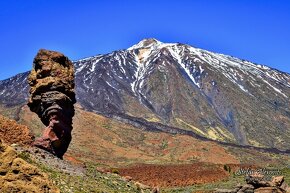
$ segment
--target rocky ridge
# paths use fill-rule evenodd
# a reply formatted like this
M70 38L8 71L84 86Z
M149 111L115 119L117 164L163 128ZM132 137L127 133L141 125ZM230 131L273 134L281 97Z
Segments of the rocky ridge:
M219 189L214 192L216 193L255 193L288 193L290 192L290 188L286 182L284 181L284 177L282 176L273 176L271 181L265 179L265 175L264 175L257 172L256 173L250 174L246 177L246 183L248 184L242 185L237 185L236 188L232 189Z

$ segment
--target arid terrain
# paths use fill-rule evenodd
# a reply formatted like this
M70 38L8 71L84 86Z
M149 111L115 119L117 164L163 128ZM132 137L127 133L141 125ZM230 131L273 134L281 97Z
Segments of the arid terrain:
M211 183L227 179L231 174L224 169L224 165L203 163L195 163L193 164L189 164L167 165L150 165L140 164L118 169L120 175L125 176L131 176L135 180L152 187L181 187L199 184Z
M22 73L0 82L0 137L6 144L13 146L22 158L48 174L50 180L63 192L77 191L82 192L151 192L211 192L218 188L232 188L245 181L245 175L235 173L241 169L253 168L278 169L288 184L290 179L289 138L290 113L289 108L289 74L264 66L233 57L211 52L180 43L163 43L153 38L145 39L125 50L120 50L107 54L95 56L72 62L69 72L69 85L59 73L67 71L67 67L59 68L60 61L69 61L60 54L45 55L42 60L35 58L33 76L28 76L29 72ZM42 147L57 155L61 158L64 153L64 160L60 160L30 146L32 142L42 135ZM57 139L52 134L54 124L59 130ZM82 168L77 174L66 168ZM69 93L63 94L65 86L69 86ZM44 68L37 67L38 61ZM34 95L29 99L29 93ZM48 138L52 143L47 143Z
M177 134L176 135L159 132L149 132L135 127L126 123L83 110L80 105L76 105L76 114L73 121L74 128L73 133L74 137L69 149L64 158L69 162L80 166L91 165L96 171L116 173L135 182L139 182L144 185L143 188L158 187L165 192L170 192L177 189L181 192L188 190L197 191L208 191L225 186L234 186L235 184L244 180L243 176L235 176L234 174L239 168L260 167L277 167L282 168L286 176L286 180L290 181L290 176L287 177L289 171L282 166L289 164L289 155L284 155L258 151L253 149L245 149L236 147L224 146L214 142L199 140L189 136ZM14 117L19 117L18 121L22 125L3 117L0 124L6 124L6 127L13 128L22 128L25 132L29 127L31 134L27 136L40 135L43 125L35 114L31 112L27 106L21 106L20 110L7 108L6 109L7 116ZM17 141L9 142L9 138L5 139L10 143L17 143ZM13 132L12 128L9 132Z

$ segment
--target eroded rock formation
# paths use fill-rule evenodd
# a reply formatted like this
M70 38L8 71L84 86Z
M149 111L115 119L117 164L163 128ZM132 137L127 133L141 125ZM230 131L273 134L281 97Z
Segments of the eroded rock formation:
M23 192L32 192L55 193L59 193L60 191L50 180L47 174L43 172L38 168L30 164L21 158L13 148L5 144L0 140L0 193Z
M264 179L264 175L259 173L256 173L246 176L246 183L248 184L242 185L238 185L233 189L219 189L214 192L217 193L265 193L288 193L290 192L290 188L286 182L284 181L284 177L282 176L272 176L272 180L268 181Z
M74 67L71 61L64 55L58 52L40 49L33 61L33 68L28 79L29 84L31 88L30 91L30 96L28 104L30 110L38 114L41 120L47 127L44 129L43 136L37 139L34 143L35 146L46 150L52 153L61 159L68 147L71 140L72 122L72 118L74 115L74 108L73 104L76 102L74 90Z

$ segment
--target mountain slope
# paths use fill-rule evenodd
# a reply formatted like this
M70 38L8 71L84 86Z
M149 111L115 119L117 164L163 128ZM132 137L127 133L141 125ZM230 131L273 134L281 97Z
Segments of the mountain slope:
M194 131L196 134L217 140L247 145L285 149L289 148L290 130L290 75L271 68L229 56L214 53L182 44L172 44L162 43L154 39L145 39L126 50L122 50L103 55L99 55L74 62L76 69L76 87L77 99L81 106L87 110L109 115L114 114L142 118L152 122L157 122L187 130ZM25 103L28 93L28 87L26 82L27 72L0 82L0 100L2 104L12 106Z
M76 106L76 113L73 122L73 138L66 156L74 158L83 162L95 162L110 165L118 165L123 166L132 163L180 163L193 161L203 162L207 162L215 164L239 164L238 158L232 155L221 145L211 142L202 141L186 135L175 135L159 132L150 132L131 125L90 112L85 111ZM35 114L31 112L27 106L23 106L20 112L20 123L28 126L36 135L40 134L43 127L41 122ZM34 125L38 125L36 128Z

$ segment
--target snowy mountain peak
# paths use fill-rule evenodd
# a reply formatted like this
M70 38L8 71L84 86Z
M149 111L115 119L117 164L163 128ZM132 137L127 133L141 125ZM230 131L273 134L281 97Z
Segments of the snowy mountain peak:
M149 39L144 39L142 40L138 43L127 49L127 50L131 50L143 48L155 47L162 44L162 42L161 42L156 39L152 38L147 38Z
M246 144L281 148L289 146L290 132L290 112L289 108L290 100L290 75L271 68L233 57L208 51L185 44L179 43L163 43L155 39L144 39L137 44L126 50L121 50L106 54L85 58L74 62L75 68L76 95L79 104L86 110L108 114L123 114L150 120L157 120L161 123L187 130L191 130L199 135L218 140ZM11 106L26 103L29 89L27 82L28 72L0 82L0 103Z
M168 51L175 62L184 69L184 71L194 84L200 89L202 85L202 80L206 77L208 72L212 70L220 73L234 84L240 89L247 94L252 95L251 90L261 86L261 81L266 83L267 87L274 91L279 95L288 98L287 94L283 93L283 86L290 88L289 80L290 80L289 76L274 69L262 65L258 65L248 61L239 59L228 55L220 54L197 48L185 44L175 43L164 43L152 38L141 40L138 44L137 44L127 49L134 57L137 68L135 75L136 81L138 80L137 75L143 75L147 73L147 71L152 72L153 64L156 59L160 58L160 54L162 50Z

